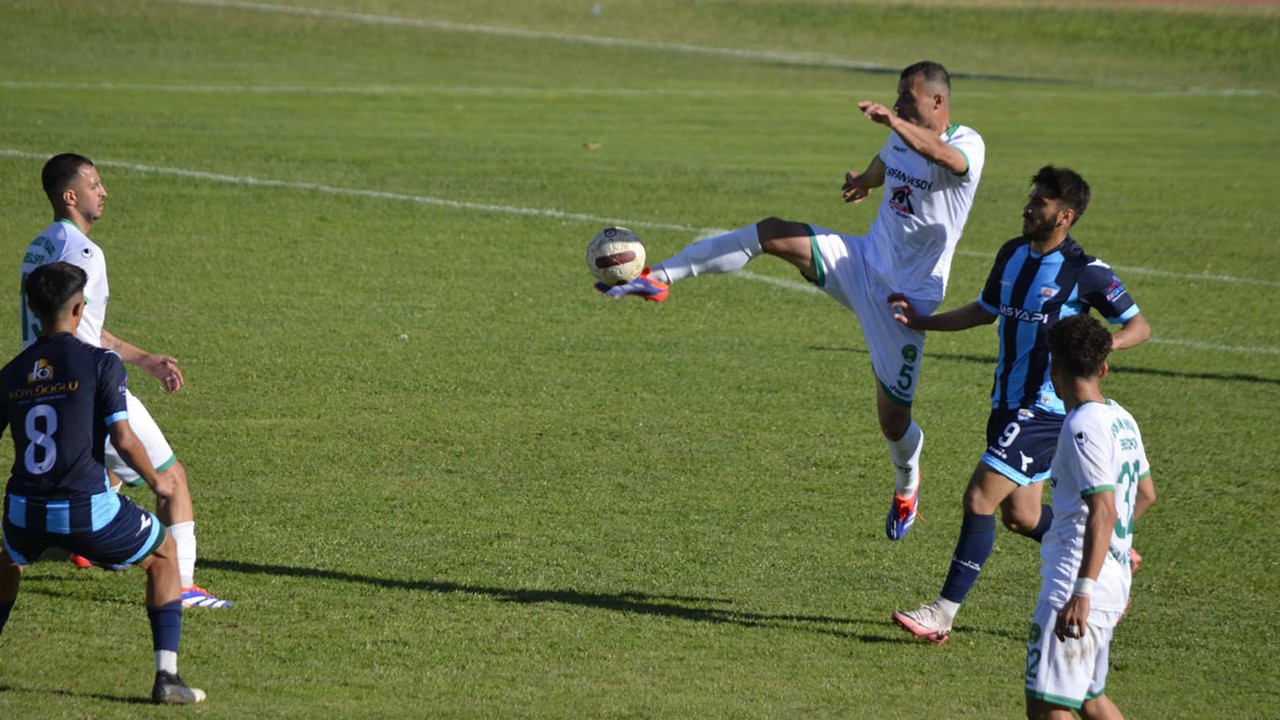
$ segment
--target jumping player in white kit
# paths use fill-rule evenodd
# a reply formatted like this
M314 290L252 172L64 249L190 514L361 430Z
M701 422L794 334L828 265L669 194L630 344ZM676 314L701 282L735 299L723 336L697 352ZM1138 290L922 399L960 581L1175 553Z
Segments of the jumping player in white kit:
M952 258L971 209L984 165L985 145L977 131L950 121L950 76L941 64L923 60L901 71L893 111L877 102L860 101L859 108L868 119L891 129L886 141L862 173L847 172L843 188L844 201L858 204L876 187L886 187L879 211L865 237L845 235L826 229L772 217L729 233L699 241L648 270L634 281L617 287L596 286L614 298L632 294L659 303L667 298L670 284L701 274L735 272L762 253L776 256L794 265L803 276L858 316L877 382L877 409L880 428L887 441L896 476L894 497L886 521L886 535L893 541L905 536L916 520L923 434L911 415L923 355L924 333L899 324L885 301L891 293L904 294L923 314L931 314L944 298Z
M1112 347L1111 334L1092 317L1082 314L1063 320L1050 329L1051 376L1055 390L1068 410L1050 469L1054 520L1042 543L1042 583L1029 634L1025 681L1027 718L1070 719L1073 709L1089 720L1121 720L1122 714L1105 693L1111 636L1127 605L1131 581L1130 555L1135 521L1155 502L1155 491L1141 435L1133 417L1122 407L1102 394L1099 383L1109 370L1105 360Z
M35 267L60 260L81 267L89 277L85 290L86 308L76 336L85 343L115 351L125 363L135 365L160 380L166 392L177 392L185 381L174 357L150 353L111 334L104 326L109 292L104 251L86 235L94 223L102 217L107 192L93 163L86 157L70 153L55 156L44 164L41 183L54 211L54 222L30 243L20 268L23 281ZM156 470L172 477L176 488L170 497L157 500L156 515L166 524L176 543L184 607L229 608L233 603L215 597L194 583L194 570L197 556L193 508L184 466L177 459L164 436L140 400L129 391L127 398L130 423ZM140 483L139 475L108 445L105 465L116 477L132 486ZM40 322L30 313L24 296L21 300L22 344L25 349L40 336Z

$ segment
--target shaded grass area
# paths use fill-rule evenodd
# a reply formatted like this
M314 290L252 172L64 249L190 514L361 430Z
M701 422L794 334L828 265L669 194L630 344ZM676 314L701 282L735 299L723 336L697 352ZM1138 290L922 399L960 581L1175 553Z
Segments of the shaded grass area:
M995 341L988 330L930 337L916 413L929 436L922 522L902 544L881 536L891 480L871 409L873 387L857 322L832 302L782 286L718 276L680 285L667 304L605 303L590 290L581 255L598 223L537 214L558 211L663 225L641 231L658 258L690 242L693 228L734 227L772 213L856 232L866 228L872 208L845 208L835 195L844 169L863 167L884 136L851 110L857 98L891 99L892 74L370 25L223 8L125 1L7 5L2 79L47 83L0 87L0 146L34 154L74 148L101 160L111 198L94 235L110 257L113 294L108 328L146 348L178 355L191 384L178 396L161 396L145 375L132 380L191 473L199 516L202 584L238 603L233 612L186 615L183 674L211 693L201 717L1020 717L1025 630L1038 583L1036 547L1005 532L946 649L907 643L888 613L934 597L954 545L962 487L980 452ZM1117 634L1108 689L1131 717L1266 717L1276 698L1268 684L1239 681L1280 674L1256 629L1274 624L1277 462L1270 430L1280 399L1280 361L1280 330L1252 312L1275 301L1275 285L1190 278L1203 272L1262 282L1277 277L1276 146L1265 142L1278 101L1272 96L1211 96L959 77L955 112L988 139L988 169L953 273L948 308L976 295L995 249L1014 232L1028 177L1046 161L1075 166L1095 185L1095 201L1076 234L1086 248L1116 264L1165 274L1121 273L1160 337L1208 347L1151 344L1116 356L1110 390L1142 423L1161 499L1137 532L1147 564L1136 580L1134 609ZM150 660L140 574L80 573L55 560L34 565L0 645L0 716L145 718ZM1067 10L928 9L959 30L940 34L960 70L1014 78L1097 64L1080 78L1102 84L1121 66L1148 90L1221 79L1224 87L1267 87L1269 54L1220 17L1168 16L1163 27L1107 27L1121 14L1092 16L1102 44L1064 56L1041 26ZM885 12L857 3L608 3L595 21L581 4L327 3L323 7L644 38L854 56L857 43L891 66L913 36ZM0 156L0 224L14 258L49 218L36 186L39 159ZM94 63L47 51L62 24L79 28ZM1237 42L1252 58L1227 72L1204 60L1218 42ZM208 92L205 86L343 87L352 92ZM1199 29L1187 52L1154 47L1154 33L1191 34ZM783 264L761 260L752 273L794 280ZM422 204L402 195L485 204L489 209ZM320 191L306 184L398 194L382 198ZM177 175L163 168L226 174L238 183ZM250 177L294 183L289 187L245 184ZM0 351L16 352L16 335L0 335ZM145 87L54 86L68 81Z

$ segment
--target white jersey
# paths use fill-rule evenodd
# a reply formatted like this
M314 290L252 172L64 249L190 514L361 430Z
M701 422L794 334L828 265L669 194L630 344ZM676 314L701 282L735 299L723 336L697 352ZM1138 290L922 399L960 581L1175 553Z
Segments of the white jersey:
M896 132L891 131L878 156L885 167L884 195L877 215L868 232L870 245L866 260L882 284L915 300L941 301L944 297L954 250L959 241L977 190L985 160L985 143L977 132L965 126L952 125L939 139L960 151L969 162L965 173L957 174L924 158L909 147Z
M1083 557L1084 536L1089 510L1082 498L1103 491L1113 491L1118 518L1110 537L1108 552L1090 599L1092 609L1117 613L1125 609L1131 582L1130 557L1132 542L1134 506L1138 482L1151 474L1139 429L1132 416L1114 401L1084 403L1067 415L1060 433L1051 470L1053 522L1042 543L1042 586L1039 600L1059 609L1069 600Z
M85 235L73 222L63 219L54 222L31 243L21 265L21 279L24 283L27 275L38 266L62 260L82 268L88 276L84 291L86 306L77 334L80 340L96 347L102 347L101 336L109 295L105 258L101 248ZM41 330L40 324L27 307L25 291L21 291L21 341L24 349L35 341Z

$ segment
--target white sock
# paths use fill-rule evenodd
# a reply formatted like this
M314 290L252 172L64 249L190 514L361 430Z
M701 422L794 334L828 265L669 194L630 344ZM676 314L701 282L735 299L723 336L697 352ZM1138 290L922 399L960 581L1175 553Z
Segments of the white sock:
M197 553L197 546L194 528L194 520L170 525L169 530L173 537L176 545L181 587L187 588L192 586Z
M156 668L158 672L162 671L174 674L177 674L177 660L178 656L175 651L165 650L155 650L156 664Z
M962 604L945 599L939 596L935 601L934 605L945 614L949 620L953 620Z
M923 444L923 432L913 420L908 429L901 438L895 441L886 439L888 444L892 462L896 470L896 480L895 491L899 496L908 497L916 492L919 484L919 460Z
M660 282L671 283L706 273L728 273L738 271L762 251L757 229L754 224L724 234L700 240L686 247L676 255L652 267L651 272Z

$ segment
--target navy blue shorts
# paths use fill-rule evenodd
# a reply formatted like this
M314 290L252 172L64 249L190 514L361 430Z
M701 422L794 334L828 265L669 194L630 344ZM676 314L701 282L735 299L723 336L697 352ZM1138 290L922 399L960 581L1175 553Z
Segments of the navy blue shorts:
M158 518L126 497L108 491L81 501L42 501L6 494L4 506L3 533L4 548L18 565L26 565L37 560L45 550L51 547L62 548L104 565L137 563L155 551L165 539L165 530Z
M980 461L1020 486L1043 481L1049 477L1052 459L1065 416L1038 409L1021 408L1012 410L994 408L990 413L987 426L987 438L988 446Z

